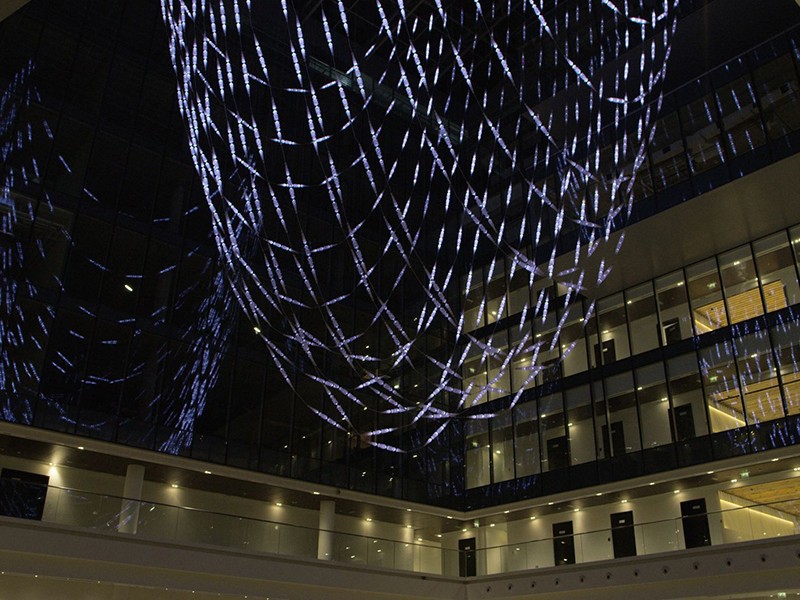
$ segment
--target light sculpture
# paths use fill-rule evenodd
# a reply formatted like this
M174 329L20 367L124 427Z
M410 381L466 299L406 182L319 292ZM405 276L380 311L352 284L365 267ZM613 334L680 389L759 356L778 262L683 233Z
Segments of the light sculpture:
M526 385L504 390L498 383L513 369L529 384L541 369L539 354L547 350L526 325L546 319L556 308L545 293L532 298L512 320L521 333L513 344L494 344L491 331L466 321L462 304L482 266L489 281L501 272L556 281L567 287L563 306L606 277L620 240L611 236L630 211L633 187L650 136L673 34L678 0L525 0L409 3L398 1L293 3L243 0L161 0L191 153L205 192L223 272L234 297L258 331L276 367L299 394L300 381L317 387L325 401L307 404L324 421L377 447L403 452L400 432L426 419L436 423L421 444L430 443L450 422L495 391L519 400ZM462 368L467 355L477 353L500 368L484 386L465 383ZM565 231L578 231L573 264L557 268L556 242ZM354 412L371 410L381 415L369 429L359 430ZM582 258L599 251L607 254L594 272L586 271ZM433 351L427 350L439 330L455 341ZM422 382L423 394L417 398L402 377ZM548 345L554 347L569 311L565 311ZM484 295L476 318L482 321L487 307ZM552 249L543 261L533 259L545 247ZM472 409L471 419L492 416ZM331 281L331 272L343 275L344 281Z

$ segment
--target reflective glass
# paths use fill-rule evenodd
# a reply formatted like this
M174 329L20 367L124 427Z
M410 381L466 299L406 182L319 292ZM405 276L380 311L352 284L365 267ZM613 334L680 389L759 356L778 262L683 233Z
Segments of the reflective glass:
M663 364L658 363L635 370L636 392L641 417L643 446L647 448L670 443L672 439L669 423L669 404Z
M688 167L677 112L673 112L656 122L654 131L655 131L650 147L650 158L653 172L653 176L656 190L663 190L686 179L688 175Z
M745 426L745 416L741 397L735 363L729 343L720 343L700 351L701 368L711 428L711 432L720 432Z
M769 139L778 139L800 128L800 96L798 92L798 83L793 62L791 56L787 54L754 70L754 78Z
M764 310L751 250L749 244L720 255L719 261L727 304L727 313L730 323L734 324L763 314Z
M625 291L625 301L632 348L632 353L636 354L650 350L658 346L659 340L659 327L652 281Z
M670 427L674 441L680 442L699 436L708 434L708 430L704 397L700 374L698 371L697 356L692 352L667 361L671 407L670 405Z
M655 284L658 306L662 344L667 345L692 336L692 328L683 271L676 271L655 280Z
M800 414L800 321L786 321L778 324L771 329L771 335L777 360L787 412L790 416Z
M763 145L766 139L761 123L755 92L749 75L745 75L717 90L722 121L729 152L734 156L748 152Z
M540 415L539 416L540 434L542 442L542 471L551 471L568 467L570 463L570 453L569 442L566 432L566 424L563 405L562 395L559 393L546 396L539 400Z
M566 392L567 414L567 427L571 457L571 464L579 464L595 460L596 458L590 389L588 385L570 389Z
M514 442L513 431L510 411L506 411L492 420L492 465L493 481L496 482L506 481L515 477Z
M688 267L686 273L695 331L700 335L728 325L727 317L716 260L712 258Z
M784 412L779 383L772 354L769 337L765 329L735 340L735 349L741 388L744 400L744 409L746 413L748 423L755 424L780 418L784 416Z
M630 356L630 348L629 344L625 306L622 292L598 301L598 317L600 333L600 342L593 347L596 363L610 364L620 359Z
M722 163L724 157L724 153L720 130L718 126L717 111L713 95L708 94L685 105L680 108L681 122L685 136L690 167L694 173L703 172Z
M516 446L515 450L516 468L516 476L521 477L535 474L540 472L540 464L537 403L533 401L520 404L514 409L514 422Z
M800 302L800 288L789 242L785 231L757 241L752 244L756 258L756 265L760 280L767 312L771 312Z
M472 419L467 421L465 425L466 447L466 485L467 489L488 485L490 482L490 455L491 447L489 442L488 421L483 419Z

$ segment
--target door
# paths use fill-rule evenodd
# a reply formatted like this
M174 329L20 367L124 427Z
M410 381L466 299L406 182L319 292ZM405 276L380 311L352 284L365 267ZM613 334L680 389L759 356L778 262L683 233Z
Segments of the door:
M615 513L610 516L612 531L612 539L615 558L633 556L637 556L634 525L632 510L627 512Z
M575 563L575 554L572 521L557 523L553 524L553 536L554 556L555 566L566 565Z
M547 440L548 471L569 467L570 461L568 439L565 435L560 437L552 438Z
M675 318L665 321L663 324L663 334L664 344L667 345L681 341L681 335L679 319Z
M626 447L624 431L624 426L622 421L615 421L610 424L610 439L609 436L609 425L602 425L602 433L605 449L611 449L611 456L620 456L626 453Z
M0 515L35 520L41 520L43 514L49 480L48 476L8 469L3 469L0 473Z
M476 549L475 538L459 539L459 573L461 577L465 577L476 576Z
M595 361L595 365L598 366L611 364L616 361L615 344L614 339L610 339L594 345Z
M670 425L674 441L682 441L695 438L695 430L693 418L692 408L690 404L685 404L680 406L675 406L674 409L670 409L671 416L670 421Z
M710 534L706 509L705 498L698 499L681 502L681 510L685 544L686 548L702 547L711 545Z

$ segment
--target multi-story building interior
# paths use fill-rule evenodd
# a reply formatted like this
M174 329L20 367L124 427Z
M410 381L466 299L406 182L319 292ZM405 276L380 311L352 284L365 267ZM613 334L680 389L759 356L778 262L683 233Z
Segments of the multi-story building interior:
M655 598L763 598L800 596L800 52L800 7L791 0L559 1L497 2L191 2L144 0L33 0L0 3L0 250L2 254L0 333L0 600L8 598L609 598L648 594Z

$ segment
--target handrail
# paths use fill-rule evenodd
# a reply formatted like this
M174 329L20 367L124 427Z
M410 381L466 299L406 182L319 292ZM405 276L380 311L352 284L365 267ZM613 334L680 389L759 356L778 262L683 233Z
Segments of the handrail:
M352 533L156 501L143 500L49 485L45 487L20 482L18 487L30 490L37 487L48 491L40 496L45 502L42 521L152 539L235 548L252 552L314 558L324 549L329 560L354 564L366 564L377 567L456 576L468 576L462 569L468 554L478 558L481 564L476 575L554 566L554 545L568 538L577 543L578 555L573 554L571 562L582 563L614 558L612 539L615 528L603 528L580 531L568 536L536 537L479 548L466 553L457 549L454 537L437 542L398 539ZM760 504L751 504L709 511L688 518L705 518L709 528L702 545L715 545L798 534L800 523L797 517L781 509L781 505L795 498ZM634 523L625 527L641 555L681 550L686 546L682 537L685 516ZM723 527L726 516L733 519L744 516L749 532ZM733 532L737 539L724 539L726 532ZM734 497L720 498L726 502L741 501ZM187 514L202 520L186 522ZM758 519L773 524L766 528ZM23 499L21 494L13 498Z

